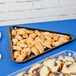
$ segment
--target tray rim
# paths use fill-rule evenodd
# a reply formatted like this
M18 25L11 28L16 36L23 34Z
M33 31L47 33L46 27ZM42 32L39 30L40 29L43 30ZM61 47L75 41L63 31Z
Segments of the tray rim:
M24 26L20 26L17 25L13 26L9 26L8 29L9 41L10 46L9 44L10 48L10 56L12 60L13 61L17 63L23 63L28 62L28 61L33 59L44 54L54 50L55 49L64 45L73 41L75 38L72 34L65 33L59 32L48 30L41 29L28 27ZM44 52L43 53L33 57L27 60L20 62L16 62L13 58L13 54L11 53L13 53L11 40L10 36L11 32L10 34L11 27L12 29L13 27L24 28L32 30L37 30L45 32L50 32L59 34L66 35L70 36L71 39L67 42L58 46L51 49L49 49Z
M24 70L26 67L26 69L30 67L36 63L39 63L43 61L44 59L41 60L36 62L31 64L32 65L29 65L16 71L6 76L10 76L18 72L20 73L20 71ZM49 57L53 58L55 56L59 54L60 54L68 52L68 51L73 53L76 54L76 52L71 50L64 50L62 51L57 53L50 56ZM46 59L46 58L45 57L45 59Z

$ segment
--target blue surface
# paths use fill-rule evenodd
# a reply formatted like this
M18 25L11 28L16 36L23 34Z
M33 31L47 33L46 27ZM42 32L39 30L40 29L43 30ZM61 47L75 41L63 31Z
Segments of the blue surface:
M70 43L56 49L43 55L32 60L26 63L19 64L14 62L10 59L10 51L9 46L8 31L8 26L0 26L0 31L2 34L2 39L0 41L0 52L2 55L2 60L0 60L0 76L6 76L11 73L16 71L22 68L32 64L33 63L39 61L40 59L44 59L44 58L59 52L65 50L71 50L76 51L76 39ZM69 20L59 21L45 22L39 23L25 24L21 24L19 25L26 26L36 28L44 29L49 30L53 30L54 31L68 33L73 34L76 38L76 19L74 20Z

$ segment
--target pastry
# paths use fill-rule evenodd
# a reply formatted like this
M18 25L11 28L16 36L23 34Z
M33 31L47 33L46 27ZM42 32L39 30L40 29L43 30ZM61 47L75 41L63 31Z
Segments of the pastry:
M32 53L36 55L35 56L39 54L39 52L34 45L31 49Z
M59 55L58 60L64 63L68 61L70 61L74 62L75 61L74 58L67 56L60 56Z
M16 31L17 30L12 30L12 35L16 36L15 35L17 34Z
M49 67L51 72L58 72L61 68L61 62L55 59L51 58L48 58L44 60L43 65L48 66Z
M28 72L29 73L33 74L33 76L49 76L50 72L49 68L46 66L36 63L37 64L34 64Z
M22 43L18 42L17 45L18 46L22 48L27 48L27 45L24 43Z
M31 53L31 49L29 48L25 48L21 51L21 55L29 56Z
M40 41L36 41L35 43L35 47L39 50L40 54L44 52L44 49Z
M35 30L34 33L38 36L40 37L41 33L37 30Z
M20 51L15 51L14 54L14 58L18 58L20 54Z
M18 55L20 56L16 58L16 62L20 62L24 60L25 59L25 55Z
M64 75L65 74L76 73L76 63L74 62L69 61L65 63L64 63L63 67L61 71Z
M23 49L19 46L13 46L13 50L21 51Z
M18 35L22 35L25 34L26 29L22 28L18 29L16 29Z
M42 65L40 68L39 73L40 74L35 76L49 76L50 72L49 68L46 66Z
M13 40L12 38L13 45L17 45L18 43L18 39L14 38Z
M16 35L15 38L19 40L20 40L24 39L19 35Z
M39 69L41 65L40 63L37 63L33 65L28 71L28 73L33 74L34 74L33 71Z

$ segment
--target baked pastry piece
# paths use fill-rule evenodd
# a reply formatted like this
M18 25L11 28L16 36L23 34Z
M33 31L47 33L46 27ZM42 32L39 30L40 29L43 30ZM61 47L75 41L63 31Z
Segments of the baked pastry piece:
M24 39L19 35L16 35L15 38L19 40L20 40Z
M28 34L26 32L24 35L23 33L23 38L28 38Z
M52 43L52 46L56 46L55 47L67 42L69 42L67 41L71 38L68 36L59 36L57 42L55 39ZM54 41L55 41L55 42L54 43Z
M28 34L32 34L34 32L31 30L27 30L26 33Z
M25 55L21 55L21 54L16 58L16 62L20 62L23 61L26 56Z
M29 48L25 48L21 51L21 55L25 55L25 57L30 55L31 53L31 49Z
M18 46L22 48L27 48L27 44L26 44L19 42L18 41L17 46Z
M36 39L35 37L35 42L37 42L37 41L41 43L41 44L44 49L47 48L53 48L51 46L51 42L50 41L52 40L49 41L45 39L46 38L42 36L41 38L37 37Z
M51 35L51 36L53 40L54 41L58 41L60 37L60 36L54 33Z
M33 76L49 76L50 72L49 68L46 66L42 65L38 63L37 63L33 65L28 72L29 73L33 74Z
M16 58L16 61L19 62L23 61L25 58L26 57L30 55L31 53L31 49L29 48L24 48L21 52L19 51L14 52L14 58Z
M66 75L65 75L60 72L55 72L53 73L52 73L48 76L68 76Z
M50 69L46 66L42 65L40 68L40 70L39 75L35 75L38 76L49 76L50 73Z
M23 72L22 72L16 75L17 76L33 76L33 75L28 73L25 71Z
M51 72L58 72L59 69L60 71L61 67L61 62L55 59L51 58L48 58L44 60L43 65L48 66L49 67Z
M38 30L35 30L34 33L38 36L42 35L41 34Z
M34 39L36 36L36 34L34 33L32 34L31 34L28 36Z
M62 41L55 41L57 42L52 42L52 46L56 47L62 44Z
M75 61L74 58L67 56L60 56L59 55L58 60L64 63L65 62L70 61L74 62Z
M39 50L40 54L44 52L44 48L41 43L41 42L36 40L35 43L35 47Z
M17 45L18 43L18 39L14 38L13 40L12 38L13 45Z
M46 35L51 36L51 33L49 32L41 32L41 35L45 36Z
M25 34L26 30L27 29L21 28L20 29L16 29L18 35L22 35Z
M22 44L23 43L27 44L25 43L27 43L27 39L22 39L24 40L21 40L18 42Z
M39 54L39 52L34 45L31 49L32 53L36 54L35 55L35 56Z
M64 43L68 41L69 39L69 37L67 36L60 36L59 39L59 41L62 41Z
M14 58L18 58L20 54L20 51L15 51L14 54Z
M23 49L19 46L13 46L12 49L14 50L21 51Z
M39 63L34 64L29 70L28 73L29 73L33 74L33 70L37 69L42 65Z
M12 35L16 36L15 35L17 34L16 31L17 30L12 30Z
M67 61L69 62L64 63L63 67L61 71L64 75L65 74L76 73L76 63L75 62L71 62Z

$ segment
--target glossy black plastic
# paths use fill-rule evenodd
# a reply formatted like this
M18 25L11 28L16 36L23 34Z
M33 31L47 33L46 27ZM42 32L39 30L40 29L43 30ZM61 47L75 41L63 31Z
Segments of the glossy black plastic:
M42 32L47 32L54 33L62 35L65 35L70 37L70 40L67 42L58 46L51 49L48 49L43 52L43 53L33 57L30 57L30 59L25 60L21 62L17 62L17 63L21 63L26 62L41 55L46 53L50 51L52 51L57 48L70 42L74 40L74 36L71 34L64 33L58 32L47 30L40 29L27 27L21 26L12 26L8 27L9 40L10 46L10 52L11 58L15 63L16 61L14 59L13 54L12 43L11 38L12 40L11 35L11 31L12 29L25 28L29 30L38 30Z

